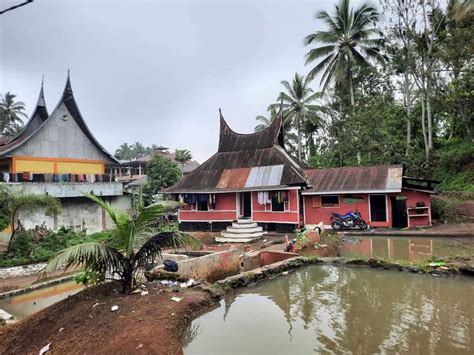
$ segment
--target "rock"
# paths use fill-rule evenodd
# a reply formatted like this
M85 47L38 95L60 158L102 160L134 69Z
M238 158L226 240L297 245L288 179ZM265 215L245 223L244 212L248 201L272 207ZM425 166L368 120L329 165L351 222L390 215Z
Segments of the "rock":
M111 311L114 312L118 310L120 308L116 305L115 305L111 307Z
M172 298L171 296L171 300L175 302L179 302L183 299L181 297L177 297L173 296Z
M51 343L48 343L48 344L41 348L39 352L39 355L42 355L50 350Z
M10 320L14 318L13 315L12 315L5 311L1 309L0 310L0 319L4 320L5 321Z

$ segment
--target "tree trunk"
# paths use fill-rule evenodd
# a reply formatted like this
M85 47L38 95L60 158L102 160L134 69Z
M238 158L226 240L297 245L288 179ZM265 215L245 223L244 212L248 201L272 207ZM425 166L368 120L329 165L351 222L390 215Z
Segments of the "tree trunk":
M301 160L301 152L302 148L301 139L302 141L301 132L301 126L300 128L301 122L300 118L300 114L298 111L297 116L297 127L298 145L298 158L300 162Z
M406 137L406 151L405 155L408 157L410 152L411 142L411 92L408 72L405 72L405 88L404 92L405 100L405 105L407 118Z
M349 71L349 82L350 100L351 106L352 108L355 104L354 93L353 85L352 74L350 70Z
M422 113L421 116L422 130L424 142L425 152L425 156L427 160L429 157L429 148L427 136L425 120L425 100L423 96L422 95L421 100Z
M428 79L426 98L426 113L428 129L428 147L430 151L433 149L433 135L432 120L431 99L431 85L429 84L430 78L429 76Z

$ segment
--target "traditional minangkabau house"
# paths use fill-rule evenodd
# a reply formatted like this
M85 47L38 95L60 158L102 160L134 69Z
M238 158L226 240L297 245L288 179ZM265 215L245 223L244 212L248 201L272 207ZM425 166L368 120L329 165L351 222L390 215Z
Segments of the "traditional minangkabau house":
M227 227L218 240L239 240L238 235L243 233L242 240L248 241L261 236L261 230L291 231L303 225L314 225L322 222L329 228L331 213L344 213L358 209L371 227L395 227L431 225L431 203L430 194L434 193L430 181L423 181L410 185L401 165L333 168L329 169L308 169L284 150L281 119L277 118L266 130L249 134L240 134L232 131L220 113L220 130L218 151L199 167L176 184L164 191L173 194L186 205L179 210L178 219L182 230L210 230L219 231Z
M29 120L21 131L10 140L0 145L0 182L12 190L38 194L47 194L60 198L63 212L57 216L48 217L41 213L35 214L23 219L20 214L21 223L28 229L43 223L50 229L56 229L63 226L75 229L93 232L104 229L108 223L105 214L100 208L83 196L83 192L93 193L104 198L113 204L124 209L130 208L130 198L123 196L122 184L114 181L110 176L104 174L106 164L118 163L116 159L98 142L87 126L80 112L74 97L68 73L64 91L56 107L50 115L46 107L42 85L36 106Z
M219 230L240 219L248 219L266 229L293 230L300 224L301 214L301 203L299 190L308 184L303 166L289 155L283 147L283 134L280 117L276 119L268 128L263 131L250 134L240 134L233 131L220 114L220 131L218 151L205 162L175 185L164 192L175 193L175 196L188 205L179 210L178 219L182 229L206 229ZM258 228L254 225L241 226L243 230L258 234Z

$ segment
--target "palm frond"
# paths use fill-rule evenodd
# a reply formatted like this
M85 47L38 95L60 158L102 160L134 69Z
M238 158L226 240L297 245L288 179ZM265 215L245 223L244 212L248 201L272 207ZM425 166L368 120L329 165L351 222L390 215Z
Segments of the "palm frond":
M107 271L122 273L125 267L123 255L117 250L102 243L93 242L89 243L85 243L73 246L63 250L54 258L48 263L44 271L46 273L62 270L66 271L72 267L80 267L100 273L104 273Z
M163 249L169 249L177 247L182 247L195 246L200 243L198 240L186 234L178 232L161 232L147 240L142 246L134 255L130 261L135 268L148 262L152 262L156 256L161 255Z

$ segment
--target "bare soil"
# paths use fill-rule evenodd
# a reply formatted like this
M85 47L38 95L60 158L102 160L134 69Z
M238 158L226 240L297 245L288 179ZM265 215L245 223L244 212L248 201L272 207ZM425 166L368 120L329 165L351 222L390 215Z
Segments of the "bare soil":
M132 294L124 294L117 292L120 288L118 284L110 283L89 288L35 314L17 323L0 328L0 354L37 354L41 348L50 343L50 353L56 354L182 354L180 339L182 331L189 322L217 302L217 297L199 287L173 292L157 283L147 283L148 295ZM170 299L174 296L183 298L180 302L175 302ZM113 313L110 308L116 304L119 308Z

